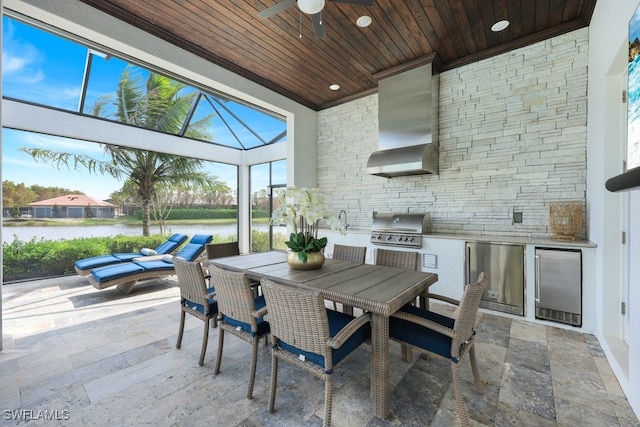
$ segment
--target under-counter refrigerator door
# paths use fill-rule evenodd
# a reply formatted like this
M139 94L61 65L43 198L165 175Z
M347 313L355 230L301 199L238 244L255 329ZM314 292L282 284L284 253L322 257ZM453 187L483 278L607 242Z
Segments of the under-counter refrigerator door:
M467 242L466 246L467 254L467 281L471 283L476 282L479 272L484 271L488 276L488 285L480 302L481 307L518 315L524 315L524 245L503 244L480 242Z
M536 251L536 316L542 318L573 324L581 324L581 285L582 281L581 250L538 249Z

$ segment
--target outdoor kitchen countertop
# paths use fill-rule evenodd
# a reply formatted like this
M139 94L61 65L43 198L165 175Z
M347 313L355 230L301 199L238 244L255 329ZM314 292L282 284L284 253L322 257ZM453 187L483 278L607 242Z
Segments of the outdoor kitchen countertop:
M448 239L479 242L486 242L512 244L525 244L541 245L555 247L595 248L598 246L590 240L580 239L572 240L568 239L558 240L552 239L550 235L534 237L485 234L486 235L470 234L430 233L423 235L423 238ZM366 234L371 234L371 227L361 227L351 226L347 229L347 233Z

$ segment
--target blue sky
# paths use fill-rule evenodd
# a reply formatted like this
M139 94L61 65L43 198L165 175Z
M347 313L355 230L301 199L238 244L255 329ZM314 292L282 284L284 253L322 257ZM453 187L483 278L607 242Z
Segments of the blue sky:
M101 199L106 199L113 192L121 188L123 184L110 177L98 175L91 175L86 172L62 169L58 170L45 163L37 162L25 153L18 151L19 147L48 148L53 150L86 154L96 158L102 158L99 144L53 137L47 135L3 129L2 134L2 179L12 181L16 183L23 183L27 186L38 185L49 187L58 187L81 191L86 194Z
M632 17L629 24L629 38L631 42L637 38L640 39L640 4Z
M18 150L22 147L45 148L57 151L74 153L87 155L97 159L107 160L100 144L34 133L2 129L2 180L8 180L17 183L23 183L27 186L36 185L65 188L79 191L99 199L107 199L111 193L120 189L123 183L109 176L90 174L83 170L56 169L49 164L41 162L37 162L27 154ZM233 166L214 163L208 163L204 170L224 181L234 190L237 185L237 168Z
M3 16L2 53L3 95L77 112L87 52L86 47ZM34 147L81 154L104 160L100 144L7 129L2 129L2 179L24 184L61 187L80 191L100 199L108 198L110 193L121 188L122 184L109 176L91 175L84 171L62 169L58 170L45 163L38 163L26 154L17 150L21 147ZM94 55L85 105L85 113L99 97L114 92L126 62L116 58L105 59ZM233 102L224 102L225 106L251 124L264 139L269 140L279 134L286 126L283 121L264 115ZM237 188L237 167L210 162L204 170L225 182L233 189ZM238 146L230 140L230 133L217 117L211 127L211 134L219 141L228 141L229 146ZM250 146L258 145L259 141L246 129L233 129ZM198 108L200 115L212 113L208 103L201 102ZM229 122L232 118L224 117Z

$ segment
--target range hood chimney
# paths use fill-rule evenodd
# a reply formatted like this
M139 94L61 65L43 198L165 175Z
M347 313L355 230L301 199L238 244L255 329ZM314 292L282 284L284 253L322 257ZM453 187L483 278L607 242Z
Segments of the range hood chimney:
M379 150L370 155L366 169L367 173L388 178L400 176L438 173L438 111L439 77L433 63L435 53L407 64L375 74L374 77L378 79L379 125Z

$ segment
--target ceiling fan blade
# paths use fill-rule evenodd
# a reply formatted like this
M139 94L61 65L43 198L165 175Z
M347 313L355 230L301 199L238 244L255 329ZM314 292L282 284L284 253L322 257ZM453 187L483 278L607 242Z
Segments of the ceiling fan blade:
M355 5L366 6L371 6L374 4L375 0L331 0L331 1L339 3L346 3Z
M322 18L322 12L318 12L318 13L311 15L312 22L313 24L314 33L316 37L316 38L320 39L324 38L326 34L324 22Z
M258 13L259 18L269 18L281 11L295 4L297 0L282 0L282 1L272 6L265 9Z

